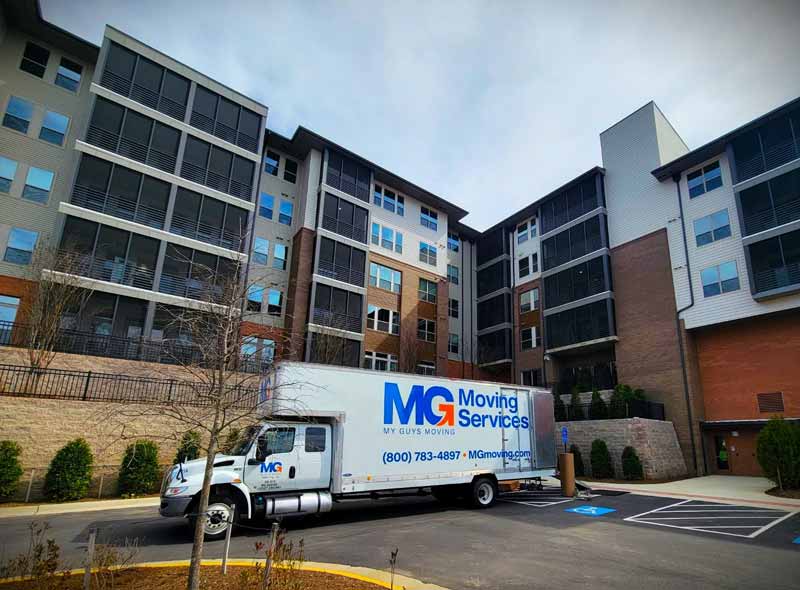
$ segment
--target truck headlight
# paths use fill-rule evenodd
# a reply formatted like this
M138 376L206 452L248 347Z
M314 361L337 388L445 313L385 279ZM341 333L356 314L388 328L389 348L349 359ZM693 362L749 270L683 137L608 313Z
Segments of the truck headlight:
M183 486L181 487L175 487L167 488L164 494L166 496L178 496L186 492L190 488L187 486Z

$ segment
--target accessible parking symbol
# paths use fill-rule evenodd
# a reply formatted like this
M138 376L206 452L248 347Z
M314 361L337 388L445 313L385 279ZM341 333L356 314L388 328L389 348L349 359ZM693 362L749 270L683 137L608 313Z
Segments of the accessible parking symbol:
M565 509L565 511L588 516L597 517L605 515L616 511L615 509L598 506L583 505L573 508Z

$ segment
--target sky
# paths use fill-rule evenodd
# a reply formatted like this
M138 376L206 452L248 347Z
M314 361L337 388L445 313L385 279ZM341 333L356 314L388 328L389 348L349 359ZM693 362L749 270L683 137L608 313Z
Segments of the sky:
M700 0L556 1L342 0L327 2L312 0L41 0L44 18L99 45L106 22L269 107L267 127L289 137L300 124L471 212L463 221L481 231L596 165L602 165L598 134L652 99L692 149L800 95L800 0Z

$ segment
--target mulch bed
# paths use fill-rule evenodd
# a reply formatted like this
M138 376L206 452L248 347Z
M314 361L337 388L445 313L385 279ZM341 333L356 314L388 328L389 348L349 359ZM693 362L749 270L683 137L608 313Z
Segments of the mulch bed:
M92 588L115 590L174 590L186 587L187 567L168 567L166 568L133 568L115 572L112 580L107 573L100 579L93 579ZM275 575L270 584L270 590L376 590L384 587L354 579L320 572L276 570ZM222 576L220 566L204 566L202 570L201 588L209 590L257 590L260 582L256 568L246 567L229 567L227 576ZM0 584L1 590L36 590L44 588L51 590L82 590L82 575L57 576L45 582L30 580Z
M800 489L787 489L781 490L776 487L774 487L766 491L767 494L774 496L793 499L800 499Z

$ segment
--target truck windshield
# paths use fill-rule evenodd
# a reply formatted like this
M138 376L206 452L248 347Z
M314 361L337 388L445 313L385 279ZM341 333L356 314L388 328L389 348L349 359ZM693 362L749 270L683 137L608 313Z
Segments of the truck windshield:
M256 436L261 429L261 425L252 425L246 429L243 433L240 434L238 441L232 448L229 454L238 456L247 454Z

